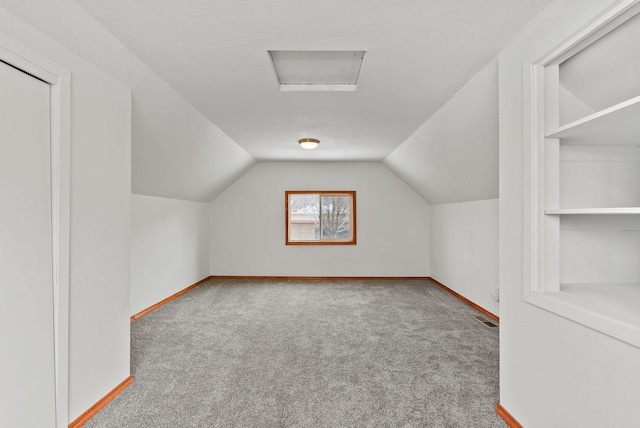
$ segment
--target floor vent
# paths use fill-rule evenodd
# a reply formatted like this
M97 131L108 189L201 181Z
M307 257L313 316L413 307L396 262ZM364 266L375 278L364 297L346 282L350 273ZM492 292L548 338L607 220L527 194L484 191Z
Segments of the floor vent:
M497 327L497 324L494 323L481 316L475 316L475 318L484 324L489 327Z

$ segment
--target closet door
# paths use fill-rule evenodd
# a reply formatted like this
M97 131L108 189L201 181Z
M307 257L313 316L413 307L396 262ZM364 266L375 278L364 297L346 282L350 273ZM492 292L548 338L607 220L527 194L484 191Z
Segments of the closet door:
M50 128L50 90L49 85L0 61L0 427L44 428L55 427L55 386L52 233Z

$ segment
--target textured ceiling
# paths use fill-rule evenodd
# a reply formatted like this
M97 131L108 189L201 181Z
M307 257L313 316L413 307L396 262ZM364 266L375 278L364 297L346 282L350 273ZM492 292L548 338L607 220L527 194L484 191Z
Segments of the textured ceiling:
M408 0L392 2L385 0L325 0L321 1L269 0L259 2L194 0L188 2L171 0L76 0L82 7L153 70L238 144L259 160L381 160L403 142L512 38L548 0ZM367 50L356 93L280 93L268 50ZM301 137L319 138L323 143L315 152L301 152L296 142Z
M132 180L134 193L208 202L256 162L276 160L381 161L398 148L514 37L521 28L552 0L404 0L393 2L378 0L322 0L318 1L282 0L243 1L201 0L0 0L0 6L124 83L132 89ZM366 50L356 92L280 92L269 50ZM456 174L458 165L443 159L422 159L424 169L436 168ZM297 139L310 136L322 140L319 148L312 151L299 149ZM402 174L405 164L398 155L393 167ZM458 149L464 154L465 144L457 144ZM446 159L456 159L454 149Z

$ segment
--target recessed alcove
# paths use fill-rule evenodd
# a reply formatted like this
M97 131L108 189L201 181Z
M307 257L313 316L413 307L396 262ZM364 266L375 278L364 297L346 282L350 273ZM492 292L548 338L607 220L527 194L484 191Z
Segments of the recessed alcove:
M538 107L533 113L535 160L532 166L534 191L534 227L533 288L526 298L529 302L629 343L640 347L640 119L640 58L636 52L636 42L640 37L640 14L636 10L589 29L534 65L532 76L534 105Z

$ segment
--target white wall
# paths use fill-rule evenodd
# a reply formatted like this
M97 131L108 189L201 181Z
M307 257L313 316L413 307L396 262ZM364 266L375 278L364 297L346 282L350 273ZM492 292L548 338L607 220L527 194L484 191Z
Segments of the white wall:
M429 204L381 164L377 163L320 163L299 162L295 163L259 163L211 203L211 275L317 276L429 276ZM355 190L357 201L357 246L285 246L285 190Z
M499 316L499 304L491 298L491 294L498 286L498 199L435 205L431 205L431 251L431 276L453 290L492 313Z
M401 145L384 160L384 164L432 204L439 204L498 198L498 63L494 60L488 64L480 71Z
M499 277L501 292L500 402L524 427L637 427L640 413L640 349L525 302L523 298L524 289L530 289L530 264L531 228L529 167L531 148L525 136L531 134L523 117L523 62L533 63L575 32L614 1L590 0L557 1L523 31L499 59L500 126Z
M203 203L132 194L131 266L131 295L130 314L135 314L153 305L179 291L209 276L209 204Z
M129 262L131 163L131 95L128 89L97 69L0 8L0 46L19 55L49 59L71 72L71 183L70 266L69 397L69 420L73 420L126 378L129 374Z

